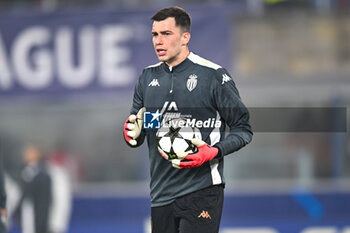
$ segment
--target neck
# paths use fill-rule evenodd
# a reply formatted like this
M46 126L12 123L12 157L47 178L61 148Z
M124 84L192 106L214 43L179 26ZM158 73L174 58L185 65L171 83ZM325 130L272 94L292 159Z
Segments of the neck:
M179 55L175 60L171 61L166 61L165 63L170 67L176 66L177 65L181 63L189 56L190 52L187 48L186 51L185 51L180 54Z

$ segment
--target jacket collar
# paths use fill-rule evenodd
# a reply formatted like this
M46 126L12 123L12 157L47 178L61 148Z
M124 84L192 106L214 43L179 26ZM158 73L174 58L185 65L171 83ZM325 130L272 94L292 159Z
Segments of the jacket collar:
M162 64L163 67L166 72L171 73L178 73L183 71L188 68L191 64L192 63L189 59L188 56L186 59L179 64L175 66L171 67L169 67L164 61ZM191 56L192 52L191 52L189 56Z

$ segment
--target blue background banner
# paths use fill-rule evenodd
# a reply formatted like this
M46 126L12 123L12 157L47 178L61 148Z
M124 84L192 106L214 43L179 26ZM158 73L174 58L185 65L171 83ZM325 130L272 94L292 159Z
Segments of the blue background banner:
M44 94L58 94L63 93L112 91L131 90L137 78L144 67L158 62L153 50L151 32L152 22L148 19L155 13L150 11L142 11L124 12L85 12L42 14L0 15L0 95L37 93ZM226 50L229 46L229 24L228 19L220 8L203 9L190 11L193 19L193 34L189 47L192 51L225 67L229 66L229 58Z
M313 193L298 189L289 193L239 194L226 195L220 233L318 233L322 232L333 233L348 233L350 229L350 192L327 192ZM67 233L93 233L97 232L110 233L148 233L150 211L149 198L143 197L79 197L75 197L70 229ZM296 197L304 199L304 203L307 203L307 207L299 202ZM19 232L18 227L14 227L11 233L15 233Z

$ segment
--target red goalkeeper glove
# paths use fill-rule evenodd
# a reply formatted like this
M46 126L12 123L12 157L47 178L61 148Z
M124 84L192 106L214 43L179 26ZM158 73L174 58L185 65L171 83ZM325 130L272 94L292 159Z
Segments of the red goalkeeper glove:
M127 142L132 146L136 146L137 144L137 138L140 136L143 125L143 114L146 109L143 107L138 111L137 115L135 115L133 114L128 117L124 124L124 137L126 141Z
M172 163L173 167L180 169L187 168L193 168L201 166L204 163L211 160L215 157L216 157L219 151L217 147L212 147L203 141L199 139L196 138L191 140L194 145L198 147L198 152L191 154L186 153L188 152L181 152L177 153L177 157L180 159L176 159L172 160ZM188 161L183 161L181 160L185 159Z

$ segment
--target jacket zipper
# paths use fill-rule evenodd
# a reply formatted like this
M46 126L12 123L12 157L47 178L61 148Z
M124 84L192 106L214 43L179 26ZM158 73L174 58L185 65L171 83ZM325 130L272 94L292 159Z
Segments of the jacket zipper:
M173 88L174 80L173 73L171 73L171 85L169 93L172 93L173 92Z

